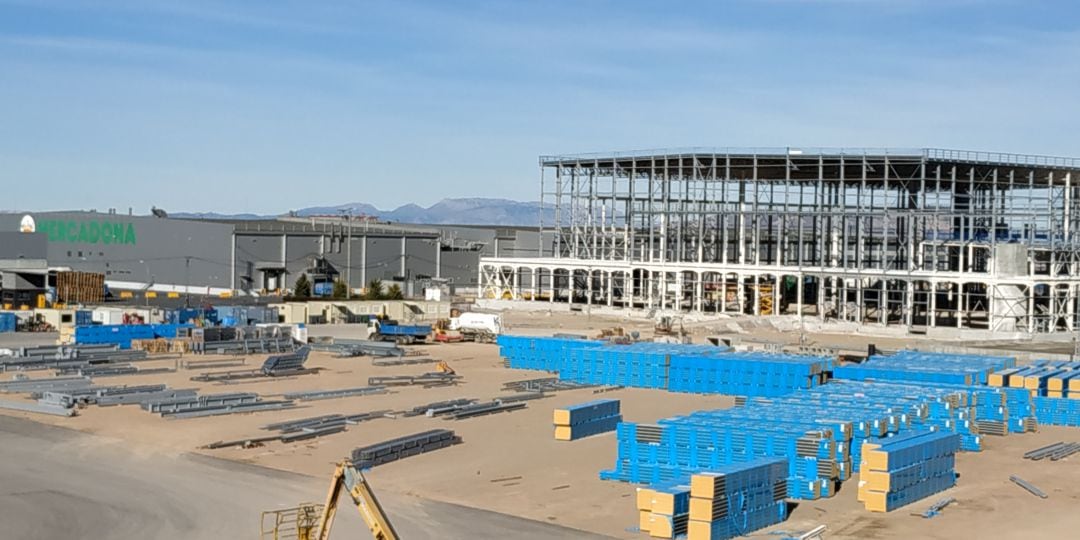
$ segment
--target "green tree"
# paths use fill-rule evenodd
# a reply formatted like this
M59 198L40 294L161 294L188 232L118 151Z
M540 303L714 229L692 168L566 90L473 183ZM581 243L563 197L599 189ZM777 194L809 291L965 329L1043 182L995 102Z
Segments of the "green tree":
M301 273L295 282L293 290L293 296L303 298L309 298L312 292L310 283L305 274Z
M378 279L372 279L368 284L367 288L364 295L364 300L379 300L384 298L382 281Z
M349 290L348 286L343 280L338 280L334 282L332 297L336 299L345 299L349 297Z
M403 294L400 286L396 284L392 284L388 289L387 293L385 297L388 299L392 299L397 300L403 299Z

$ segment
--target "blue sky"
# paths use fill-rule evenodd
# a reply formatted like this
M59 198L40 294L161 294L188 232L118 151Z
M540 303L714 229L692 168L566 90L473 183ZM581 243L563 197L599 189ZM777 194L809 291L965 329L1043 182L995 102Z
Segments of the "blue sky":
M130 207L145 213L152 204L171 210L274 213L310 205L364 201L386 209L411 201L426 206L446 197L537 198L539 154L688 146L924 146L1078 156L1077 126L1080 122L1080 7L1068 0L832 0L432 2L129 0L0 0L0 210Z

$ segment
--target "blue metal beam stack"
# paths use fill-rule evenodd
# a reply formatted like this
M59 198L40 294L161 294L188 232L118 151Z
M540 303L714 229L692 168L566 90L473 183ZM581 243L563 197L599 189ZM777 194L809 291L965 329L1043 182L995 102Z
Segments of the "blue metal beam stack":
M1070 398L1040 397L1032 398L1035 416L1040 424L1076 427L1080 427L1080 399Z
M706 411L660 420L656 425L624 423L617 428L618 454L614 469L600 472L600 478L647 484L684 481L689 475L734 463L741 463L762 457L783 457L788 460L787 497L810 500L833 496L837 483L849 478L858 468L863 441L913 429L930 429L976 437L970 430L970 421L964 417L968 397L961 391L916 385L846 382L830 384L776 398L751 398L744 406L724 410Z
M960 449L960 437L956 434L943 432L917 431L888 438L868 440L864 444L863 453L864 463L859 482L858 500L864 504L867 510L878 512L888 512L949 488L956 484L955 455Z
M688 540L716 540L733 538L784 521L787 517L787 505L785 501L787 464L784 459L764 458L743 463L724 466L710 472L691 476L691 483L688 531Z
M927 353L904 350L891 355L874 355L861 364L835 367L833 371L833 378L852 380L873 380L975 385L973 384L987 384L989 373L1016 366L1016 359L1011 357L941 353Z
M613 431L622 420L620 412L620 401L615 399L605 399L592 401L555 409L553 413L554 432L556 440L574 440L602 433Z
M818 386L824 381L826 372L832 368L833 361L827 358L801 355L762 353L737 353L721 347L705 345L642 343L623 345L575 339L526 337L503 335L499 339L501 353L512 368L539 369L558 372L561 379L585 383L663 389L675 392L704 393L718 393L753 396L780 396L796 390Z

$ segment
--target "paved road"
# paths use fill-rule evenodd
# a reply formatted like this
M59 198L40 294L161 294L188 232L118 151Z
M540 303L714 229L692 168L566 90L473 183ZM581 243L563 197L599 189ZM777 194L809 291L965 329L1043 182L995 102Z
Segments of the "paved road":
M303 501L321 500L326 487L324 480L194 455L168 456L132 449L117 441L0 415L0 539L51 540L85 538L149 540L258 538L259 517L261 510L287 507ZM379 496L403 539L452 538L500 539L603 538L578 531L516 517L405 496L384 493ZM364 538L368 535L356 513L341 509L335 529L339 538Z

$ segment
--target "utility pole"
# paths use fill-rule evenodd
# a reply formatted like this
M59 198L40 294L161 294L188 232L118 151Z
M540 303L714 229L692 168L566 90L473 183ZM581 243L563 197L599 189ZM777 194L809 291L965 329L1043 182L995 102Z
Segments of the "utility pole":
M351 249L352 245L351 240L351 229L352 231L351 223L353 215L353 211L350 206L346 219L346 225L348 229L347 234L347 245L346 254L347 258L346 265L346 299L351 298Z
M191 257L186 255L185 260L185 307L190 309L190 263Z

